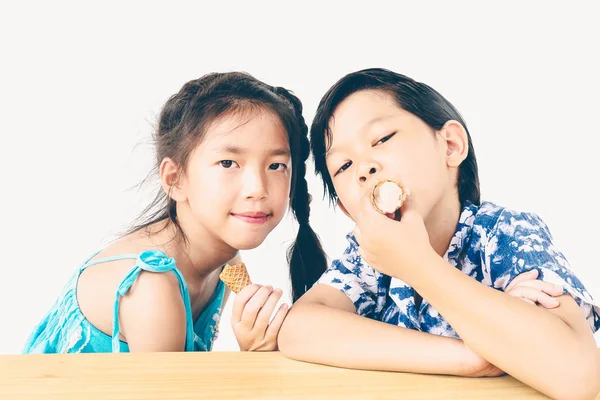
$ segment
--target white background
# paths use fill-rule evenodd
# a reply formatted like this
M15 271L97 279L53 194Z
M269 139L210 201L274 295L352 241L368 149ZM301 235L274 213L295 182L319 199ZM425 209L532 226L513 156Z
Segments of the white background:
M160 106L187 81L212 71L244 70L269 83L292 89L303 100L309 124L321 96L334 82L348 72L367 67L385 67L428 83L451 101L463 115L472 134L480 169L483 198L505 206L538 213L548 224L558 245L595 298L600 299L598 186L600 83L598 6L591 1L551 3L546 1L421 3L367 2L357 8L346 2L227 3L222 6L166 2L162 4L125 2L71 3L53 1L0 6L0 157L2 226L0 292L0 353L18 353L30 331L53 302L63 285L85 257L114 237L149 199L147 193L129 189L144 177L153 159L148 140ZM285 250L295 235L295 225L288 217L257 250L242 252L255 282L273 284L288 290ZM345 246L344 236L352 225L340 212L334 212L322 198L321 184L311 172L307 178L314 198L311 221L331 258L338 256ZM229 326L230 303L226 308L215 350L234 350L238 348Z

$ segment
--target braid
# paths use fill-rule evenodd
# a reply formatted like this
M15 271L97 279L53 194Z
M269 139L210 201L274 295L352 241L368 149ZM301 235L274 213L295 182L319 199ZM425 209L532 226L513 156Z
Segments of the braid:
M299 230L295 241L288 250L287 258L290 269L290 274L292 286L292 298L295 303L319 278L327 267L327 260L319 239L309 223L311 195L308 190L308 185L305 177L306 171L306 162L310 153L310 146L308 138L308 128L302 114L302 105L299 99L284 88L277 87L272 90L290 102L294 110L298 128L296 132L289 132L291 144L295 144L299 149L295 152L300 157L291 164L294 170L292 181L293 185L291 193L291 207L299 224ZM298 138L292 138L295 133Z

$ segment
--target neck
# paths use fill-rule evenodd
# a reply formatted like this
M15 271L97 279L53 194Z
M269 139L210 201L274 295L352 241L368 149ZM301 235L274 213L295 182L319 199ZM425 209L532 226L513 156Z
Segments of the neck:
M181 233L170 220L157 223L166 228L157 234L162 237L162 241L166 253L175 259L178 268L188 283L203 281L237 254L238 250L231 247L199 223L194 222L194 218L191 214L186 204L181 205L177 204L177 210L178 220L182 231L187 239L187 242Z
M461 211L461 206L457 194L441 200L434 206L424 222L430 239L430 243L437 254L443 257L448 249L451 240L455 233Z

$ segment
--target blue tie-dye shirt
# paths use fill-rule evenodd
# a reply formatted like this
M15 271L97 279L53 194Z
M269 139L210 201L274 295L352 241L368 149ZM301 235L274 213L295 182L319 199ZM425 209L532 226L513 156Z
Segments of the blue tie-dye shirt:
M467 204L461 213L457 228L444 257L449 263L477 281L499 290L504 290L517 275L536 268L539 272L538 279L560 285L574 298L582 310L593 332L600 330L600 307L594 303L592 298L578 278L573 274L565 257L554 247L549 229L537 215L512 211L485 201L481 206ZM424 298L417 311L415 303L414 290L403 281L381 273L364 262L358 252L358 244L353 235L347 235L349 245L342 256L334 261L317 283L330 285L340 290L352 300L359 315L396 325L442 336L460 337L445 320Z

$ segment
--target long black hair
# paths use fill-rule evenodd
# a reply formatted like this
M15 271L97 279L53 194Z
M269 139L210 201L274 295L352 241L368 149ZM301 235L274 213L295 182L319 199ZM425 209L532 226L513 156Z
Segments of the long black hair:
M372 68L351 73L343 77L330 88L321 100L318 107L310 129L311 148L315 164L315 171L322 179L325 190L329 195L330 201L335 202L337 197L330 175L326 166L326 152L331 142L330 119L337 106L346 98L353 93L363 90L376 90L388 94L396 103L399 107L415 115L423 121L434 130L440 130L448 120L455 120L462 124L468 135L468 155L459 167L457 187L461 204L468 202L479 205L481 200L477 162L471 138L466 125L456 108L439 93L429 86L405 76L386 69L378 68Z
M156 154L155 165L151 175L158 174L159 167L164 157L169 157L184 170L190 155L202 140L209 125L218 118L226 114L262 108L272 111L279 117L287 132L289 141L292 161L292 171L290 197L291 208L299 224L298 234L287 255L292 285L292 295L294 302L311 287L325 270L327 261L319 239L309 224L310 206L310 197L305 176L307 159L310 153L308 137L308 129L302 114L302 104L296 96L284 88L271 86L244 72L229 72L227 73L211 73L185 83L178 93L169 98L162 108L153 138ZM179 234L187 240L178 220L175 201L159 187L154 200L148 205L134 222L128 233L144 229L157 222L164 220L175 225Z

